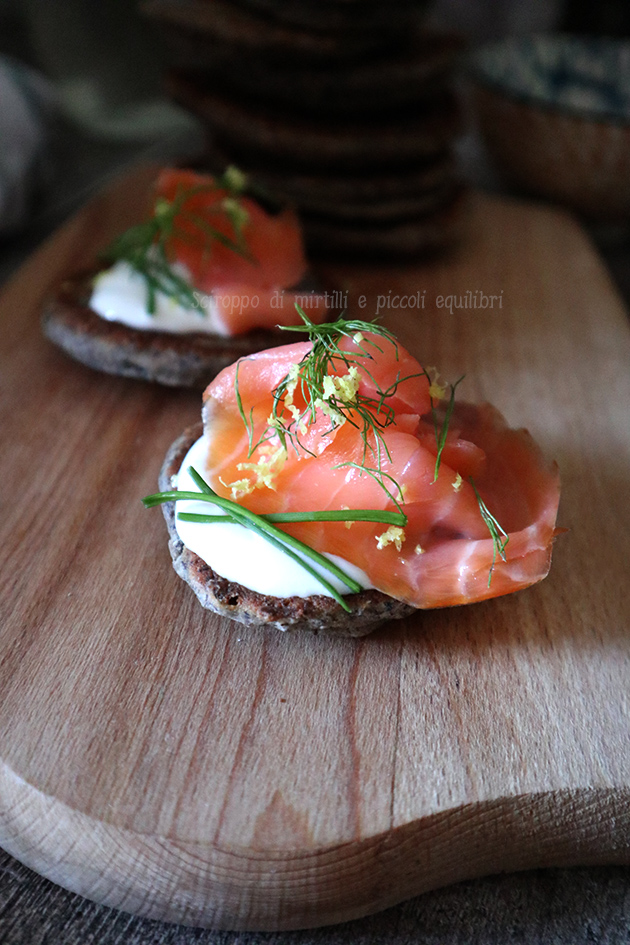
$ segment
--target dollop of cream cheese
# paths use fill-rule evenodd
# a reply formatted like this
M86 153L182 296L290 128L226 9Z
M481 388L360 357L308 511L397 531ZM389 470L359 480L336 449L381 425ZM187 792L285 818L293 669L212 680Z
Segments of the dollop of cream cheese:
M202 333L227 336L229 331L220 315L219 306L211 295L194 291L197 307L189 308L181 305L173 298L162 292L156 292L156 305L154 314L149 313L147 306L147 285L144 277L127 262L119 261L95 278L89 307L106 320L117 322L138 330L150 330L175 334ZM174 268L178 275L189 281L186 268L178 264Z
M182 521L176 518L176 527L180 538L186 547L195 553L219 575L259 593L276 597L323 595L332 596L319 582L296 562L251 530L233 523L219 523L207 524ZM208 439L203 435L191 448L185 458L174 485L180 491L200 492L188 470L192 465L203 477L207 476L206 459L208 452ZM362 570L338 556L327 554L327 558L334 562L365 588L372 588L368 577ZM176 503L176 512L192 512L206 514L220 514L220 509L207 503L183 500ZM328 572L321 572L340 594L350 593L349 589ZM320 570L314 562L308 561L316 570Z

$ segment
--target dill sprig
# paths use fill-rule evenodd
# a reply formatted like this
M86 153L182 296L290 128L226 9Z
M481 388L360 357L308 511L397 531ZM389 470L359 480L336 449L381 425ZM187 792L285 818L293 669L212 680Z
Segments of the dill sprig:
M456 389L466 375L462 375L456 382L449 384L450 390L449 400L446 408L441 426L439 420L438 413L434 400L443 399L440 397L434 397L431 393L435 383L431 377L427 369L423 367L423 373L429 382L430 387L431 412L434 428L437 450L433 483L437 481L443 451L446 441L450 422L455 402Z
M355 468L362 474L366 474L376 481L399 511L399 513L403 515L401 504L404 500L403 496L403 492L397 481L390 475L377 468L372 468L349 461L335 465L334 469L347 468ZM399 499L397 499L395 494L387 486L388 481L391 486L399 495Z
M383 433L395 420L395 411L388 401L396 392L401 383L420 374L402 377L399 373L387 389L381 389L369 370L374 350L383 351L374 337L364 337L367 333L393 345L398 360L398 348L395 336L379 324L356 319L340 319L332 323L314 324L297 304L295 307L304 324L284 329L308 334L312 348L297 366L282 379L273 392L273 404L269 423L255 442L252 412L246 417L238 386L238 369L235 376L235 395L239 411L247 431L249 443L249 456L262 444L276 436L285 452L290 444L295 451L314 455L302 439L311 424L316 423L318 410L330 420L330 428L322 437L347 421L359 431L363 446L361 463L351 465L376 479L399 509L399 503L386 486L387 479L402 499L402 490L392 477L383 472L384 461L392 459ZM359 392L360 370L374 382L375 391L372 395ZM342 338L352 339L358 350L346 351L339 346ZM297 389L305 405L301 412L292 402ZM370 457L374 465L367 465Z
M188 471L201 492L188 492L173 490L157 493L146 497L142 500L145 507L150 508L166 502L187 500L207 502L221 508L225 514L207 516L196 513L179 513L178 518L190 521L201 521L207 523L232 523L246 527L258 534L293 560L318 581L346 611L350 613L350 607L330 582L311 565L310 561L329 574L335 576L354 594L362 590L361 585L352 578L340 567L305 543L274 526L273 522L347 521L369 521L404 526L408 522L405 515L389 511L375 510L359 510L319 511L258 515L233 501L219 496L194 468L190 467Z
M253 416L253 408L250 409L249 418L245 413L239 388L239 380L238 380L241 361L236 362L235 379L235 393L238 411L245 427L248 437L248 458L251 456L255 448L253 444L254 427Z
M147 294L147 311L155 315L158 292L166 295L185 308L196 309L203 315L205 310L197 303L193 286L175 270L170 241L174 238L195 246L204 245L206 257L211 255L213 243L217 242L244 257L251 258L244 236L244 228L250 217L239 199L247 184L247 178L237 168L228 167L224 174L211 184L178 188L172 202L160 196L155 201L151 218L130 228L114 240L100 256L108 263L126 262L145 279ZM223 189L228 193L222 200L206 208L203 216L186 208L187 201L200 194L212 193ZM213 225L208 218L214 215L227 217L233 230L233 237L227 236ZM182 228L182 223L186 224L191 230Z
M472 477L468 477L473 489L479 506L480 513L490 533L493 543L493 556L488 578L488 589L491 585L492 574L494 570L497 556L506 561L505 549L509 541L509 535L503 528L495 517L489 510L479 493Z
M275 389L272 413L274 429L285 447L287 439L305 449L300 442L299 434L302 424L315 422L318 408L323 410L331 421L331 429L347 421L360 430L365 452L385 446L380 431L395 420L394 410L385 401L394 392L398 382L387 391L378 391L378 397L369 397L353 389L336 389L334 385L326 389L326 379L332 375L338 375L339 369L346 371L349 377L353 369L357 371L356 384L358 389L358 365L369 375L368 363L371 358L369 347L382 351L376 342L363 336L364 331L384 338L397 349L396 340L390 332L378 325L359 320L343 320L317 325L312 322L297 304L297 311L305 324L294 329L307 332L313 347L298 367L297 379L287 375ZM284 408L288 389L294 384L296 379L306 406L301 416L293 418L286 424ZM352 339L360 350L356 353L347 352L340 348L339 341L343 337ZM374 435L376 443L370 444L370 434Z

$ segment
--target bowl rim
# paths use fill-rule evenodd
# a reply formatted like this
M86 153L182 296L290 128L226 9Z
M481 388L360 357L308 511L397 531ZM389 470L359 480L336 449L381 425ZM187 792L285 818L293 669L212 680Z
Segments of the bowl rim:
M630 52L630 39L620 39L604 36L585 37L579 34L561 33L543 33L515 36L485 44L469 54L468 61L468 73L476 83L510 100L531 108L575 119L582 122L625 127L630 126L630 111L625 115L617 111L607 111L555 102L541 97L533 91L512 88L499 79L493 78L488 75L479 61L482 53L503 47L517 48L525 43L530 43L542 40L560 45L568 42L600 43L612 46L626 46Z

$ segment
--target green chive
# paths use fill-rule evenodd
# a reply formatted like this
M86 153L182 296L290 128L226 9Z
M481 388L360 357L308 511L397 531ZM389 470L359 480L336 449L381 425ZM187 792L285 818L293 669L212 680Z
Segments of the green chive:
M352 591L356 593L363 588L333 562L304 543L273 526L269 521L232 501L218 496L194 468L190 466L189 473L202 492L168 491L145 497L142 502L148 508L167 501L179 501L186 500L210 502L225 510L228 514L228 519L252 529L285 553L319 581L345 609L349 611L347 604L330 583L306 561L301 556L302 554L339 579ZM211 516L213 522L226 516ZM376 510L376 514L392 515ZM290 549L294 549L301 554L296 553ZM195 513L180 513L186 515Z
M382 510L332 510L330 511L315 511L305 512L260 514L260 518L268 522L273 523L326 522L367 522L391 524L403 527L407 524L407 517L403 514ZM209 522L226 521L226 516L219 515L215 516L198 513L178 513L178 518L186 521Z

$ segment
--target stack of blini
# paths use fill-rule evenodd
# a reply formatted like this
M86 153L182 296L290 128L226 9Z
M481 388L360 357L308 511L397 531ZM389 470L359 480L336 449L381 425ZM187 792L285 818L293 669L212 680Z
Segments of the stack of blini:
M423 29L423 3L413 0L257 0L141 0L144 14L159 25L170 46L174 64L168 75L169 94L208 125L207 169L219 171L232 162L248 173L255 193L272 201L293 204L300 212L309 251L322 255L403 258L445 245L457 234L464 195L451 150L459 125L457 102L449 84L459 47L457 38Z

